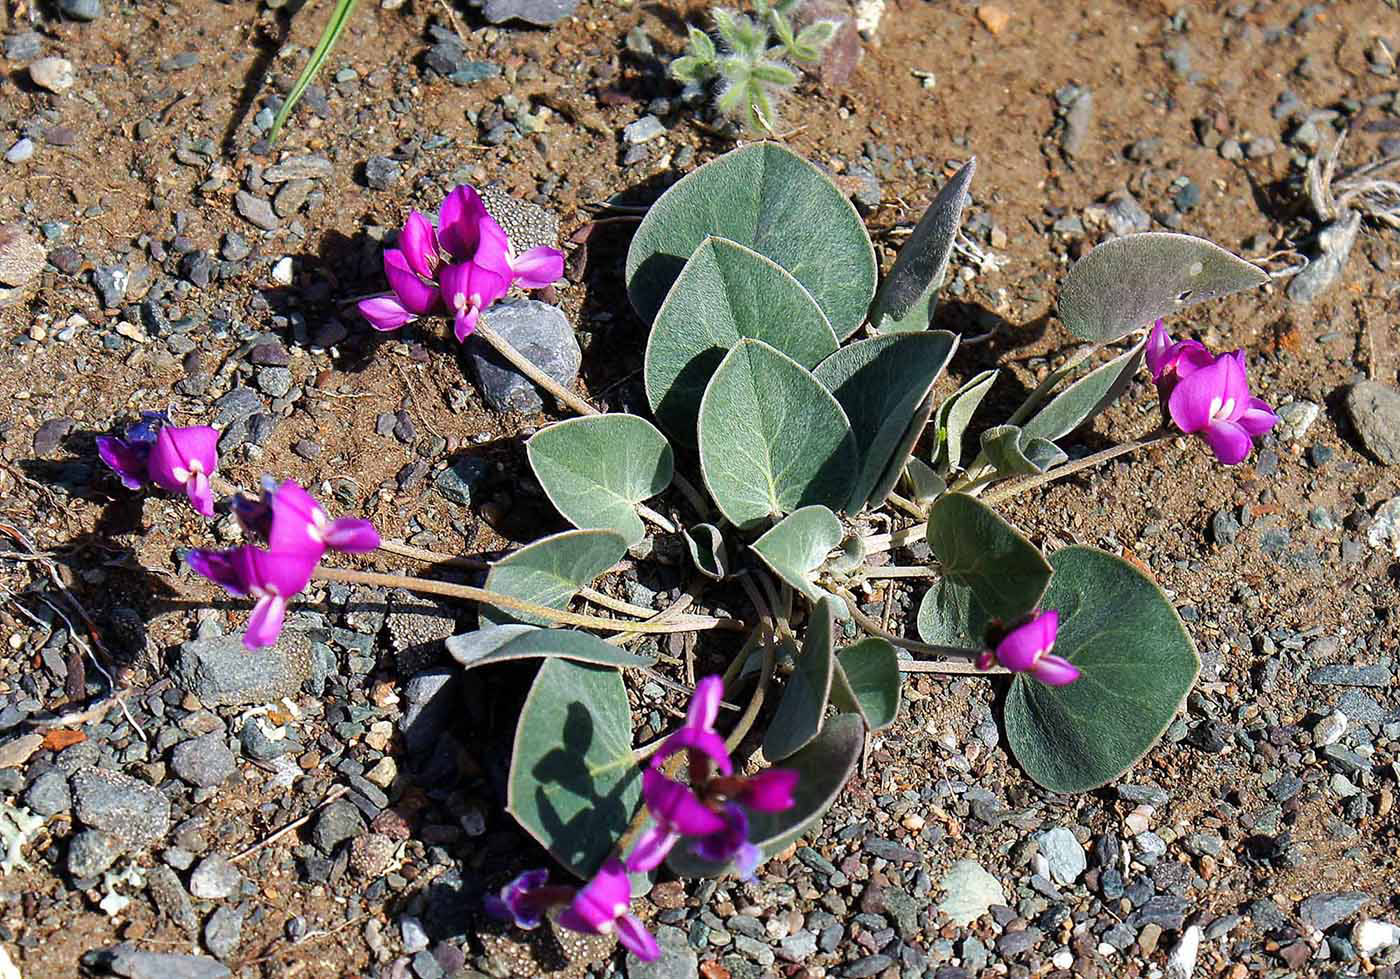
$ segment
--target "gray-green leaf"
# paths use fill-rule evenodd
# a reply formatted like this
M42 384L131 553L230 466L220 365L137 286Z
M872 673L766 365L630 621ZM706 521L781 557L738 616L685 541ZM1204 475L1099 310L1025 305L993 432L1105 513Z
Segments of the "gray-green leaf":
M1095 549L1073 546L1059 550L1050 558L1055 573L1042 605L1060 610L1060 623L1054 653L1068 659L1081 670L1081 678L1066 687L1048 687L1023 674L1013 679L1004 715L1010 749L1032 780L1055 792L1084 792L1118 779L1155 743L1179 710L1198 673L1199 661L1193 644L1171 603L1152 580L1127 562Z
M1206 240L1183 234L1153 232L1122 237L1101 243L1071 268L1059 292L1058 315L1069 330L1080 338L1093 341L1111 341L1152 324L1156 320L1205 301L1268 283L1268 273Z
M830 699L839 710L858 713L864 720L869 730L876 731L889 726L897 716L902 686L897 654L893 645L880 637L867 637L840 652L837 656Z
M981 434L981 446L986 458L1001 476L1040 474L1066 461L1069 456L1047 439L1029 436L1017 425L1000 425L986 430Z
M831 691L834 663L834 626L837 600L827 595L814 609L805 633L802 649L797 661L795 670L785 683L781 700L768 728L763 743L763 755L772 762L778 762L795 753L815 739L821 732Z
M862 220L841 191L812 164L777 144L766 142L739 148L702 166L676 183L651 207L632 240L625 266L629 298L644 321L652 321L686 260L706 237L721 236L762 253L792 273L816 300L840 338L850 335L861 325L874 292L876 273L875 254Z
M849 419L861 461L860 473L851 487L846 509L853 514L867 505L908 430L910 417L916 413L957 346L957 337L946 331L878 337L844 346L818 365L813 374L834 396Z
M844 506L858 466L858 455L846 415L831 394L802 366L760 340L744 339L726 356L714 374L701 402L698 425L700 458L705 482L723 515L741 530L753 529L761 523L807 505L820 504L836 510Z
M795 511L781 520L750 545L760 558L772 571L815 604L822 601L826 594L813 583L813 575L822 565L828 554L841 543L842 529L840 522L829 508L814 504Z
M614 842L626 829L641 800L640 769L633 757L630 706L621 674L615 669L551 657L541 665L518 720L508 783L507 808L518 822L568 870L581 878L593 874L610 853Z
M928 590L921 601L916 623L920 638L927 644L960 647L966 649L980 649L985 647L984 635L990 617L978 602L971 588L967 585L944 576L937 580Z
M647 343L644 361L644 377L649 403L659 422L680 441L693 446L700 399L711 376L723 357L745 336L762 340L810 369L837 350L838 340L820 307L798 280L773 261L742 245L721 238L706 238L691 255L658 312Z
M713 525L708 523L695 525L682 531L693 562L702 575L715 580L720 580L728 575L730 567L726 542L720 530Z
M1026 436L1043 438L1052 441L1059 439L1107 409L1129 386L1143 359L1145 344L1144 340L1127 352L1097 368L1065 389L1022 426Z
M558 511L580 529L610 529L622 535L630 547L645 538L645 528L636 511L636 505L668 488L673 474L673 453L665 438L647 421L634 415L606 414L566 420L541 430L525 443L530 465L545 492Z
M450 637L445 642L448 653L466 669L519 659L559 657L574 661L619 668L639 668L654 665L656 658L633 654L581 631L562 629L544 629L521 624L508 624L496 626L486 626L475 631Z
M946 577L969 587L989 615L1010 622L1035 609L1050 579L1051 567L1039 550L981 501L962 493L949 493L940 498L930 509L927 531L927 540Z
M938 447L932 460L935 468L945 474L955 472L959 467L962 455L962 442L964 434L972 418L997 377L999 371L992 369L976 375L946 399L939 407L935 419L938 441Z
M971 158L941 189L897 255L894 266L880 287L870 310L870 321L881 333L926 330L932 321L943 280L976 166L976 158Z
M911 457L907 460L905 474L911 496L915 502L921 505L927 505L947 491L946 481L931 467L920 459Z
M594 530L575 530L560 533L532 543L494 563L485 581L486 589L536 604L563 610L579 591L620 560L627 547L627 541L617 532ZM524 613L511 613L483 604L479 613L483 624L503 624L520 621L535 625L548 625L546 621Z

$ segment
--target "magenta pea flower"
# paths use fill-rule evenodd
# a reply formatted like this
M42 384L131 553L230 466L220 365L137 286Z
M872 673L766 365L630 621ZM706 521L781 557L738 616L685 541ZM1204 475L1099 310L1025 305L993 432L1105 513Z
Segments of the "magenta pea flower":
M1180 380L1168 397L1168 410L1172 420L1183 433L1201 435L1222 464L1231 465L1241 462L1250 454L1254 439L1261 437L1273 428L1280 419L1268 404L1250 394L1243 350L1219 355L1209 366L1199 368Z
M1215 358L1206 347L1196 340L1188 339L1173 341L1166 331L1162 320L1158 319L1148 337L1145 352L1146 363L1164 409L1175 386L1183 379L1198 370L1211 364Z
M795 770L770 768L746 779L736 795L737 801L750 810L769 812L783 812L795 805L794 792L800 776Z
M313 553L319 558L327 547L345 553L365 553L380 547L380 536L369 521L355 518L331 519L322 505L294 480L287 480L280 483L264 476L262 496L255 501L239 496L234 499L233 510L248 536L267 543L270 550Z
M572 888L547 886L549 871L543 868L523 872L502 888L498 895L486 895L485 906L488 913L502 921L508 921L525 930L531 930L539 926L550 906L570 900L575 892Z
M1049 686L1063 686L1075 682L1081 675L1079 670L1067 660L1051 653L1056 640L1060 615L1056 609L1036 611L1025 621L994 638L994 648L983 652L977 659L977 668L987 670L997 664L1013 672L1029 673L1036 679Z
M197 512L206 517L214 516L213 499L210 478L217 466L217 447L219 432L212 427L200 426L178 428L164 425L158 432L147 457L147 471L152 482L164 489L174 492L184 492Z
M578 932L604 935L615 934L622 945L643 961L654 961L660 957L660 947L640 919L630 913L631 888L626 869L618 859L612 857L604 864L595 877L578 892L571 904L560 913L557 920L560 925Z
M690 785L674 781L657 768L648 766L643 772L643 796L653 823L638 838L626 865L631 872L647 872L660 865L672 848L684 837L702 837L722 832L726 826L724 818L712 809L695 793Z
M736 803L730 802L725 804L722 816L722 826L719 830L695 840L691 845L692 851L702 859L718 864L726 864L732 861L742 880L750 881L761 858L761 850L749 840L749 820L744 808Z
M239 597L254 597L256 601L244 635L244 645L251 649L273 645L280 634L286 613L287 601L305 588L319 559L319 552L275 552L246 545L226 551L194 550L186 554L186 561L193 570Z
M505 259L505 250L502 244L496 261L486 262L471 261L449 265L441 272L441 296L453 317L455 338L462 343L474 330L481 312L506 295L510 289L509 267ZM486 246L494 250L496 246Z
M142 411L140 421L127 427L123 437L99 436L95 439L99 455L103 462L116 473L125 487L134 490L140 490L149 479L148 462L151 449L161 428L170 422L167 413L158 411Z

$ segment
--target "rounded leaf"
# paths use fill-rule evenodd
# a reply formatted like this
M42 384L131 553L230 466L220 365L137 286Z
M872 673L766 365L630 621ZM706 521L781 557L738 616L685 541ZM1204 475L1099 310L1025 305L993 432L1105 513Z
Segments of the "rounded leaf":
M576 530L563 532L532 543L495 562L485 581L486 589L536 604L564 610L578 591L620 560L627 548L626 540L614 531ZM483 624L502 624L520 621L535 625L549 625L545 621L524 613L512 613L482 604L479 613Z
M984 648L986 627L990 617L978 602L971 587L946 577L937 580L923 595L915 624L924 643L976 649Z
M723 237L761 253L792 273L814 297L840 338L852 334L863 321L875 288L876 262L870 239L856 210L831 180L813 165L782 146L766 142L743 147L707 163L673 185L652 205L633 238L626 261L628 293L634 307L645 322L652 321L686 260L707 236ZM718 29L733 47L734 24L716 17Z
M644 362L644 377L649 403L659 422L677 438L693 446L699 404L706 386L721 360L743 337L761 339L809 369L837 350L838 340L820 307L799 281L773 261L744 246L723 239L708 238L695 249L662 304L648 339Z
M847 416L829 392L800 364L761 341L746 338L736 345L718 367L702 399L698 427L701 466L706 485L724 516L743 531L804 506L818 504L837 510L847 503L850 484L858 469L858 457Z
M930 509L927 527L927 540L946 578L969 587L989 616L1012 622L1036 607L1051 578L1051 566L1035 547L984 503L964 493L949 493L941 497Z
M799 509L781 520L750 545L764 563L785 582L803 594L815 604L825 598L827 594L813 583L813 575L842 540L842 526L837 517L827 507L815 505Z
M574 661L618 668L640 668L655 665L655 658L629 652L582 631L562 629L544 629L519 623L495 626L486 626L475 631L450 637L444 642L448 653L465 669L522 659L559 657Z
M1117 779L1155 743L1178 712L1200 669L1195 647L1171 603L1153 581L1127 561L1094 549L1071 545L1052 554L1053 578L1041 606L1059 609L1060 621L1054 653L1071 661L1081 672L1080 678L1067 686L1049 687L1021 674L1014 678L1005 704L1005 724L1011 750L1028 775L1042 786L1057 792L1084 792Z
M889 726L897 717L902 685L897 652L892 644L880 637L868 637L839 652L837 656L831 692L831 701L839 710L858 713L864 720L869 730L876 731Z
M1106 409L1126 390L1142 361L1145 349L1145 339L1127 352L1095 369L1072 384L1054 398L1021 427L1026 435L1054 441L1074 430Z
M801 651L794 670L785 683L782 696L763 741L763 754L769 761L778 762L792 755L808 744L821 733L832 685L836 599L827 595L817 606L807 627Z
M664 491L671 482L674 466L672 450L665 437L643 418L624 414L603 414L561 421L538 432L526 442L528 460L546 495L564 517L581 529L607 529L621 534L629 546L639 543L646 535L635 505Z
M1120 237L1100 244L1071 268L1059 292L1058 315L1072 334L1088 341L1112 341L1195 304L1268 283L1268 273L1204 239L1182 234L1153 232Z

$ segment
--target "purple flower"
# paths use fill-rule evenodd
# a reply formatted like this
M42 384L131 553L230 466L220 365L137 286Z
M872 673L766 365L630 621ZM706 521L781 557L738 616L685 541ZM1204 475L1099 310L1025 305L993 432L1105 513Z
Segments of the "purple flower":
M1145 352L1146 362L1164 408L1172 391L1181 380L1213 362L1214 357L1204 345L1195 340L1187 339L1173 342L1164 327L1163 321L1158 319L1148 337Z
M1243 350L1219 355L1209 366L1202 367L1182 378L1168 397L1168 410L1173 421L1183 433L1201 434L1222 464L1233 465L1245 460L1252 448L1254 439L1266 434L1280 420L1267 403L1250 395Z
M753 811L780 812L785 811L794 805L793 792L800 777L796 770L770 768L746 779L736 795L737 801Z
M346 553L364 553L380 547L380 537L370 521L353 518L331 519L319 502L292 479L278 483L265 477L262 497L254 502L240 496L235 498L234 511L246 533L257 540L266 541L272 551L314 553L318 559L327 547Z
M244 645L251 649L273 645L279 636L285 616L287 600L306 588L320 555L269 551L250 546L243 546L225 551L195 550L186 554L186 561L193 570L239 597L252 597L257 600L244 635Z
M518 927L528 930L536 928L542 921L550 902L539 900L540 892L547 885L549 870L541 868L523 872L501 889L499 895L487 895L485 901L486 911L500 920L512 922Z
M95 439L100 458L117 474L127 489L140 490L148 480L148 460L151 448L162 426L170 423L166 412L142 411L141 421L127 427L124 437L100 436Z
M202 426L179 428L164 426L158 432L147 459L147 473L152 482L168 491L185 492L196 511L207 517L214 516L212 492L209 479L217 467L217 447L219 432L212 427Z
M560 925L578 932L606 935L615 933L620 943L643 961L654 961L660 957L660 950L655 939L637 917L630 913L631 889L626 869L619 860L612 858L607 861L592 880L579 891L571 904L560 913L557 920Z
M988 670L996 663L1013 672L1027 672L1041 682L1051 686L1069 685L1079 678L1081 672L1067 660L1050 652L1054 645L1058 631L1059 615L1056 609L1034 612L1030 618L1006 632L996 640L994 649L983 652L977 661L978 669Z
M694 841L692 851L702 859L719 864L725 864L733 861L742 880L752 880L754 872L761 858L761 852L749 839L749 822L744 808L734 802L725 804L723 815L723 827L717 831Z
M668 777L658 768L650 766L643 771L643 797L654 823L639 836L626 868L633 873L649 871L660 865L674 845L684 836L706 836L722 831L726 824L724 819L697 796L692 786L680 783Z
M708 759L725 775L732 775L733 765L723 738L713 729L723 695L723 679L718 676L707 676L699 681L688 708L685 724L667 739L652 760L651 766L659 769L666 760L680 750L692 750L691 776L694 781L709 775L703 759Z
M442 298L454 319L454 335L460 343L473 332L481 312L506 295L510 288L509 271L502 246L498 261L494 264L471 261L446 266L441 275Z

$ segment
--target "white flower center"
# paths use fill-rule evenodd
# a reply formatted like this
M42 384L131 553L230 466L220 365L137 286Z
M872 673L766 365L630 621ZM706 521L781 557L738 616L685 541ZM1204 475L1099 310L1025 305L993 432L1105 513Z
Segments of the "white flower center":
M1233 413L1235 405L1235 399L1231 398L1227 399L1223 399L1218 395L1211 400L1209 411L1209 417L1213 419L1224 418L1229 418Z

